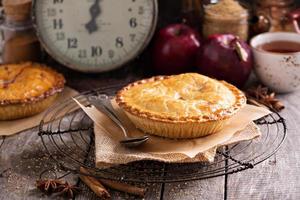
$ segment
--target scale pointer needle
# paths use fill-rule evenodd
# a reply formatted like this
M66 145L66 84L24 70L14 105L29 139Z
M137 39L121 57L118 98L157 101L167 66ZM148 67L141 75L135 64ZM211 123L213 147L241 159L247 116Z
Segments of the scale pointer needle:
M86 28L90 35L91 33L92 35L92 33L97 31L99 27L98 26L96 20L99 15L100 17L101 12L100 1L102 0L95 0L94 4L90 7L89 11L91 15L91 20L86 24L85 25Z

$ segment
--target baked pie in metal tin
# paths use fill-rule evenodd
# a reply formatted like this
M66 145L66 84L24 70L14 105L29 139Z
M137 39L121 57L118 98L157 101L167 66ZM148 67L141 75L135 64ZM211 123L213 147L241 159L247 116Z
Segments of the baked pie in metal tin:
M0 120L12 120L26 117L34 115L41 112L47 108L55 101L59 94L64 88L65 80L63 76L55 71L43 65L35 63L27 62L25 63L4 65L0 66Z
M231 117L237 113L242 107L246 105L246 98L242 91L230 84L224 81L220 81L195 73L184 74L171 76L159 76L135 82L125 87L117 94L116 99L117 103L124 111L137 128L145 132L159 136L170 138L196 138L212 134L222 129Z

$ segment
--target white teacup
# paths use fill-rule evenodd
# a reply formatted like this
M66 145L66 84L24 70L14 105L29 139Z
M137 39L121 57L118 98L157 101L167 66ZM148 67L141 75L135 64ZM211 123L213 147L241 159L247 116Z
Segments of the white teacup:
M291 42L300 43L300 34L295 33L279 32L272 33L264 33L257 36L252 39L250 43L253 50L255 63L255 72L256 74L263 84L267 86L271 89L276 92L283 93L292 92L300 88L300 52L279 53L263 50L258 47L266 43L277 41L286 41Z

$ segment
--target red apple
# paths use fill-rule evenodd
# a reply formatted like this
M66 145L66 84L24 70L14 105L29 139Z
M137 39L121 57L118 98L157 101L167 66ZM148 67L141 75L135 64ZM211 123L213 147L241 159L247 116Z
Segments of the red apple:
M247 81L252 69L253 65L253 55L251 49L247 43L239 39L235 36L230 34L217 34L209 36L207 40L202 44L197 57L197 66L200 73L220 80L224 80L237 86L242 87Z
M197 32L193 29L186 25L182 24L173 24L161 29L156 37L154 45L153 54L153 66L155 71L160 74L177 74L189 71L195 66L195 61L198 50L200 46L199 36Z

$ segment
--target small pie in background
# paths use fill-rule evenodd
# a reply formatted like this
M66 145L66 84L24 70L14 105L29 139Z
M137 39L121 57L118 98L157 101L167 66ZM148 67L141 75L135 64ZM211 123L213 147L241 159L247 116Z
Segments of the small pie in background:
M65 82L64 76L60 74L46 66L35 63L27 62L25 63L4 65L0 66L0 120L11 120L28 117L39 113L43 111L49 107L57 98L59 93L63 91Z
M200 137L215 133L223 128L226 124L240 109L246 105L246 98L242 91L241 91L234 86L226 82L217 80L195 73L184 74L171 76L160 76L135 82L123 88L117 95L116 100L118 104L123 110L134 124L138 128L145 132L159 136L170 138L176 138L180 139Z

